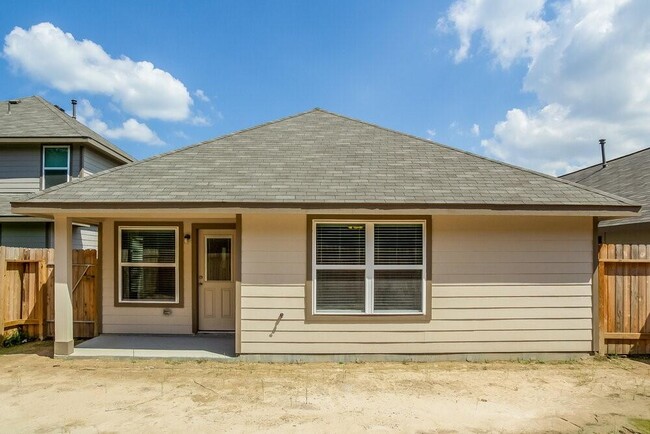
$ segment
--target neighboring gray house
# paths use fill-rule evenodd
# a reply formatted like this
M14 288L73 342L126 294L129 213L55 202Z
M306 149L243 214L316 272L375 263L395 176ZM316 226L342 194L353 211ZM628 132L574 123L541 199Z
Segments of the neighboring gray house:
M133 161L132 157L57 107L38 96L0 102L0 125L0 245L14 247L42 248L54 246L51 219L22 216L11 212L10 201L19 199L31 193ZM73 232L74 248L97 248L97 230L95 226L76 222Z
M650 244L650 147L646 149L595 165L561 176L561 178L587 186L628 198L643 205L638 216L621 219L601 221L599 225L599 238L602 243Z
M65 250L71 247L71 222L80 219L101 224L101 333L180 334L221 331L233 332L235 353L273 357L286 354L338 356L342 354L437 354L457 358L479 353L508 358L539 353L585 354L595 351L598 340L598 294L593 277L597 267L595 233L599 219L634 216L640 207L634 202L581 185L498 162L395 131L317 109L100 173L12 203L13 211L54 218L57 249ZM73 353L71 256L56 253L56 356Z

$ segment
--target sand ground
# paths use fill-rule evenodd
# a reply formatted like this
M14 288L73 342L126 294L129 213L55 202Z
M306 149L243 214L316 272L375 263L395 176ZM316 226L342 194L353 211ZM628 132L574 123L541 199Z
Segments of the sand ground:
M599 432L642 432L650 426L650 413L650 360L611 359L548 363L531 362L357 363L269 364L150 360L86 360L52 359L50 346L40 343L25 351L0 352L0 432L278 432L322 433L345 432Z

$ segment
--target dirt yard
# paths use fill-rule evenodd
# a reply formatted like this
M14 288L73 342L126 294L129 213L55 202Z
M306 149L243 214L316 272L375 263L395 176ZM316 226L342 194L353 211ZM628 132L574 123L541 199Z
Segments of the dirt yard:
M51 358L51 342L30 344L21 348L0 350L0 432L298 432L303 433L370 432L649 432L650 426L650 361L621 359L580 361L559 363L511 362L470 363L253 364L191 361L113 360L64 360Z

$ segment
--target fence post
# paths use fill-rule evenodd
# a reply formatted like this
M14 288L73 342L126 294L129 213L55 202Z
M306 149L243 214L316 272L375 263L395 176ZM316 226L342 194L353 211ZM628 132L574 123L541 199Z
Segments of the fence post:
M599 327L598 334L598 352L601 356L606 355L605 337L607 321L607 302L608 304L607 295L608 292L607 287L607 280L605 276L605 268L608 264L600 260L607 259L607 244L601 244L599 250L598 261L598 277L599 307L598 312L599 318L598 323Z
M4 335L5 306L6 266L6 248L0 245L0 278L1 276L0 285L0 342L2 342Z

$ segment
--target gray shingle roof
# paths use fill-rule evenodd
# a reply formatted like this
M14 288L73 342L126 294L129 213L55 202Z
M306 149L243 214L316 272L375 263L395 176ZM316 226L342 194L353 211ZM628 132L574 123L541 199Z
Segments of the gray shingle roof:
M103 151L118 155L126 162L134 161L134 158L98 134L75 119L69 116L39 96L33 96L16 100L18 104L12 104L10 114L7 109L8 100L0 102L0 138L4 139L25 138L89 138L96 147Z
M607 166L603 168L601 163L562 176L561 178L628 198L643 205L639 216L602 222L600 226L609 226L650 222L650 148L642 150L607 162Z
M413 205L447 207L459 206L494 207L501 205L518 206L575 206L585 208L602 209L607 207L636 209L633 203L622 198L471 154L415 137L316 109L311 111L255 127L155 157L126 165L36 195L23 202L23 206L139 207L153 204L165 206L216 206L234 204L245 206L338 205L353 207L360 204L394 207L405 207Z

